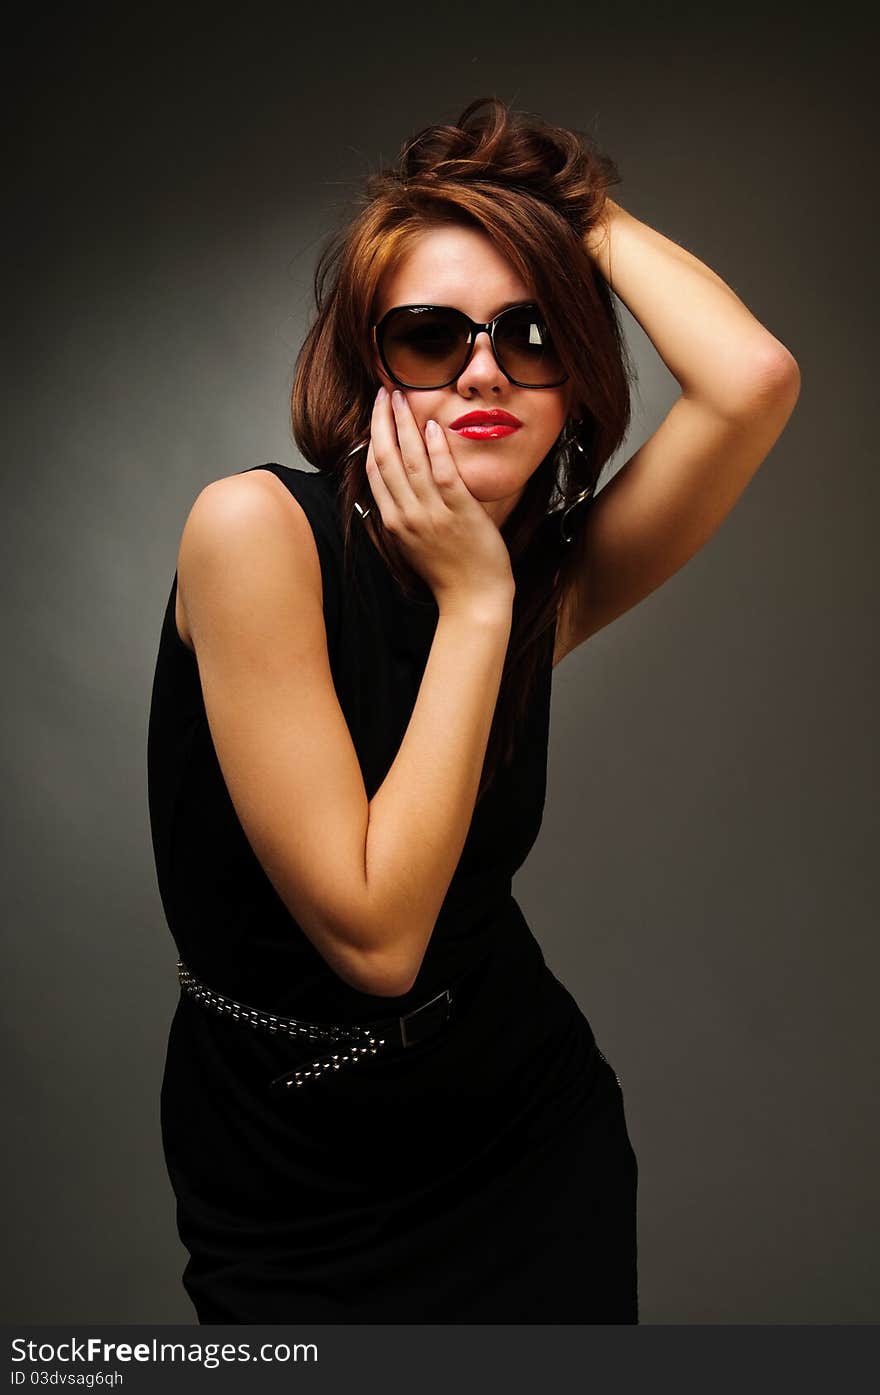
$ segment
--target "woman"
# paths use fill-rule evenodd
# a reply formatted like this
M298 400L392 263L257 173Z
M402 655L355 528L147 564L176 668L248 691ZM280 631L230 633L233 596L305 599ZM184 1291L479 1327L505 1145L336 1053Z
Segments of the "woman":
M292 400L295 441L317 473L270 464L214 481L199 493L184 527L157 658L149 732L150 808L160 893L180 957L181 997L172 1022L162 1093L162 1135L188 1262L182 1278L201 1322L637 1322L636 1160L627 1132L620 1084L574 999L548 969L510 887L540 828L545 787L552 666L677 570L712 535L780 434L799 394L795 360L710 269L609 199L616 167L584 138L485 98L470 104L454 126L427 127L368 185L365 205L323 258L316 280L318 312L298 359ZM594 498L597 476L627 432L630 376L611 288L642 324L683 390L660 427Z

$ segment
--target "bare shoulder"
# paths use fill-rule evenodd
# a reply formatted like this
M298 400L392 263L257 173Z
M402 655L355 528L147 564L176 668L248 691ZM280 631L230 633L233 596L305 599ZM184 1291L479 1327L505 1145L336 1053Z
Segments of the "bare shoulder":
M271 471L254 470L217 479L203 488L192 505L182 533L179 560L190 567L219 554L233 561L265 548L272 554L280 546L286 554L293 541L292 562L307 573L312 570L319 581L320 573L317 550L309 521L300 503ZM314 560L314 570L307 564Z
M194 630L198 623L195 613L210 597L222 604L234 587L244 607L259 594L267 599L274 595L295 596L300 603L313 601L320 611L322 600L322 577L317 548L309 520L297 499L270 470L253 470L220 478L204 486L193 503L182 530L177 561L176 621L180 638L190 649L195 650Z

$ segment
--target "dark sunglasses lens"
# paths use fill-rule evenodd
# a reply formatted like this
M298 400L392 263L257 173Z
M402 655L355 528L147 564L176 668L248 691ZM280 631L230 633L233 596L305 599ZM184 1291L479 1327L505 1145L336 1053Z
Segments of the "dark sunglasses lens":
M495 341L499 357L506 372L514 379L526 385L539 386L557 383L565 377L565 370L558 356L549 331L538 310L533 307L517 307L502 315L496 327Z
M446 383L460 372L467 352L468 328L466 319L455 311L416 308L395 310L385 322L382 334L382 346L387 364L395 378L410 386L436 386Z

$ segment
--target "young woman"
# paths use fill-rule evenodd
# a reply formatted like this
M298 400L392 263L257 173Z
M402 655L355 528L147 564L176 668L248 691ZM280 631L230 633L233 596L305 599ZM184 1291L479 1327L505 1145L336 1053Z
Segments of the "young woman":
M470 104L454 126L428 127L405 146L396 166L370 178L364 205L323 256L316 280L317 314L298 359L292 401L295 442L316 473L269 463L209 483L186 519L160 640L149 729L150 808L159 886L178 953L181 997L172 1022L161 1100L163 1140L188 1262L182 1279L201 1322L637 1323L636 1160L627 1132L620 1084L574 999L550 971L510 888L540 828L544 797L552 667L586 639L660 585L714 533L783 429L800 390L797 363L711 269L611 200L616 167L585 138L485 98ZM610 289L636 316L682 388L656 432L594 497L597 476L627 432L631 375Z

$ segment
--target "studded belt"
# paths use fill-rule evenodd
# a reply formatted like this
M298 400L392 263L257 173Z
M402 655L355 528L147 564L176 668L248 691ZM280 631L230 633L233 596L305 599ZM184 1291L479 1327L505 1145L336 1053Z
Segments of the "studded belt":
M302 1086L329 1071L335 1071L383 1051L410 1047L434 1034L448 1021L452 1014L453 996L451 989L445 989L418 1007L400 1016L393 1016L360 1024L340 1024L308 1022L267 1012L221 995L202 982L179 959L177 966L179 984L184 993L207 1008L269 1034L287 1036L303 1043L325 1043L324 1048L318 1047L319 1058L300 1068L290 1070L270 1081L270 1089L279 1090ZM333 1046L344 1048L334 1052Z

